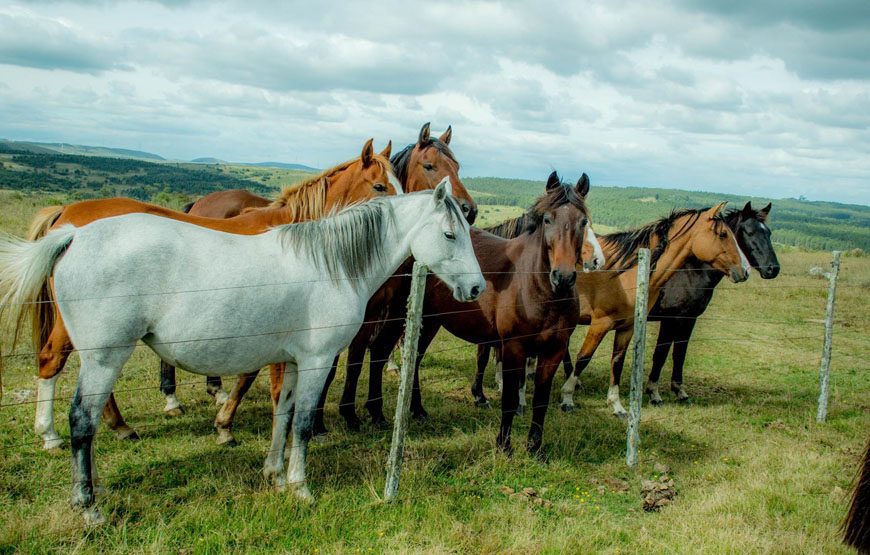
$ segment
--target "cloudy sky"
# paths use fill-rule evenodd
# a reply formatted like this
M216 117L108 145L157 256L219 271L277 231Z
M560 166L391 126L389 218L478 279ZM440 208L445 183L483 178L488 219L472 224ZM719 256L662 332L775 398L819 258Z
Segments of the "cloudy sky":
M134 2L16 2L0 4L0 138L132 147L179 159L211 156L234 161L278 160L324 167L357 155L365 139L374 136L377 145L412 143L422 123L430 120L438 133L452 123L454 148L466 177L486 175L543 179L553 167L571 178L586 170L597 184L677 187L777 197L796 197L870 204L870 1L773 0L601 2L342 2L192 1Z

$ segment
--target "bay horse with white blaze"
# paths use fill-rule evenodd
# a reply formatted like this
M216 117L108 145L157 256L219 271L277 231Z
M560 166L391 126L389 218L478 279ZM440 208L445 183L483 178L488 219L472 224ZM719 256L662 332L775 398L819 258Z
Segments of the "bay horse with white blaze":
M190 223L224 232L243 235L260 234L278 225L318 218L335 209L382 195L402 193L401 188L393 174L391 164L384 154L389 155L389 148L381 154L374 153L371 139L364 144L360 157L341 164L292 187L285 188L281 195L266 208L250 211L228 219L205 218L126 198L118 198L83 201L64 206L48 207L39 212L32 223L29 239L34 240L63 225L70 224L80 227L104 218L134 213L145 213ZM42 438L46 449L59 447L62 442L54 427L53 403L56 380L74 348L59 313L54 305L50 280L46 280L31 309L33 325L33 342L38 352L37 408L34 429ZM106 406L104 418L119 437L135 439L138 435L124 421L112 394Z
M163 359L195 373L233 375L283 361L288 369L274 414L272 441L263 472L281 490L289 487L301 500L314 500L306 482L306 458L317 402L334 357L347 346L358 330L369 298L410 254L450 285L458 301L474 301L486 286L471 245L468 228L447 182L432 191L372 200L321 220L281 225L265 233L249 236L218 232L192 224L142 213L103 219L81 228L65 225L36 242L0 237L0 303L23 306L37 297L45 280L53 274L57 305L82 362L70 415L73 474L72 505L84 510L86 522L96 524L104 520L95 505L93 443L100 415L120 373L140 339ZM290 464L285 478L283 472L285 444L292 430Z

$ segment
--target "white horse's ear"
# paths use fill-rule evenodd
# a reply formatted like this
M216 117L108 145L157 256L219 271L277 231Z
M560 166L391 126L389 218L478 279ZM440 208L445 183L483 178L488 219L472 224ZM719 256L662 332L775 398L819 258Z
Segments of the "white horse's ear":
M441 204L448 195L452 195L452 185L450 179L446 175L436 187L434 191L434 200L436 204Z

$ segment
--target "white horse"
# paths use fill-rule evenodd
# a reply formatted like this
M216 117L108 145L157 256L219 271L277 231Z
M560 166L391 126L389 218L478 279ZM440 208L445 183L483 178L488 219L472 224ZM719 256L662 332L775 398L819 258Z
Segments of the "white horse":
M59 310L82 360L77 388L70 410L71 446L73 461L73 505L82 508L89 524L103 521L94 498L93 440L102 410L116 380L139 339L149 346L164 361L198 374L237 375L272 363L287 362L287 373L273 419L272 443L264 464L264 473L280 491L289 486L303 500L313 499L306 484L305 461L317 401L335 356L346 348L362 324L368 299L409 255L424 263L450 287L458 301L472 301L479 297L486 285L471 246L468 227L445 179L435 190L373 200L321 220L280 226L261 235L243 236L218 232L161 217L138 214L103 219L78 229L65 225L35 243L8 237L0 238L0 290L5 304L22 304L34 299L41 283L52 273ZM292 420L292 444L287 475L283 476L284 450Z

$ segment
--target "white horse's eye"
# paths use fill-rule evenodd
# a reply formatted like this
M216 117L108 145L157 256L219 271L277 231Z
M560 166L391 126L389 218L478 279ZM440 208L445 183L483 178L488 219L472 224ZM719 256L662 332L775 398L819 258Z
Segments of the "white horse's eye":
M444 237L449 240L452 241L456 239L456 235L453 232L447 231L445 232L444 233Z

